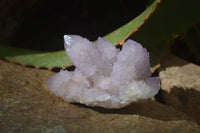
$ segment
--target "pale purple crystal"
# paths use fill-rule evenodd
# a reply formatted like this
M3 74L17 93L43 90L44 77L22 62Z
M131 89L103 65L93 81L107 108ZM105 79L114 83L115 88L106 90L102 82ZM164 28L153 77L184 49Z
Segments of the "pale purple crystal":
M121 51L114 46L109 42L99 37L97 41L96 46L88 40L77 35L64 35L64 41L66 52L73 63L76 67L75 71L71 72L62 70L58 73L50 78L47 82L48 87L58 96L61 97L68 102L76 102L84 104L91 106L98 106L106 108L121 108L135 101L142 99L147 99L153 97L160 90L160 85L158 77L151 77L149 58L149 54L146 49L142 47L142 45L132 40L129 40L125 42Z

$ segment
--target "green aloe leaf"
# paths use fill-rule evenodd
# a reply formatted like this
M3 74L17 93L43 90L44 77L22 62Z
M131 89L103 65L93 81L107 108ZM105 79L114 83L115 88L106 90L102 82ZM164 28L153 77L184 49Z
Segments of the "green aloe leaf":
M60 67L71 64L71 62L67 55L66 54L64 50L63 51L49 52L45 52L30 50L20 48L10 47L2 45L0 45L0 57L2 57L7 60L26 65L30 65L31 66L48 68L55 67Z
M0 49L1 49L0 53L0 57L2 57L7 60L11 60L15 62L33 66L43 67L47 68L56 67L61 67L66 66L71 64L71 62L65 53L65 51L47 52L41 52L33 51L22 49L11 48L5 47L0 45ZM104 38L109 41L114 45L117 44L121 44L132 34L138 30L141 26L149 17L154 11L160 2L162 0L155 0L152 4L147 7L145 11L144 11L138 16L132 20L128 23L118 29L107 35ZM2 52L2 51L6 51L7 52Z
M160 4L161 0L155 0L150 6L149 5L147 9L138 16L125 25L114 31L104 37L104 39L108 40L113 44L123 44L125 40L138 30L144 23L145 21L146 23L147 19L149 19L150 16L155 10L158 6Z

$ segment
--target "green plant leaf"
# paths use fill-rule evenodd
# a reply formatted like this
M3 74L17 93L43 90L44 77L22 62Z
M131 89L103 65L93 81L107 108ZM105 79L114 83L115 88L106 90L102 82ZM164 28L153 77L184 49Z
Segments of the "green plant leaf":
M190 0L192 1L184 0L162 0L162 1L158 8L139 30L131 36L131 38L141 43L145 47L147 48L150 53L151 60L151 64L152 66L156 66L161 58L164 54L168 50L170 45L168 45L167 40L173 36L171 35L177 35L175 34L183 33L186 28L200 21L200 8L199 10L200 1L198 0Z
M0 57L2 57L7 60L16 62L17 63L34 66L37 67L43 67L47 68L52 67L61 67L65 65L66 64L71 64L71 62L65 52L65 51L47 52L36 51L19 48L10 47L2 45L0 45Z
M65 53L65 51L49 52L44 53L40 52L27 50L27 51L24 49L9 48L9 49L4 47L0 45L1 53L0 56L1 57L5 58L7 60L11 60L15 62L33 66L43 67L47 68L52 67L61 67L72 64L71 63L71 62ZM147 7L145 11L144 11L138 16L132 20L128 23L118 29L107 35L104 38L109 41L113 44L121 44L132 34L138 30L141 26L149 17L154 11L160 2L160 0L155 0L152 4ZM7 51L5 52L1 52L2 51Z
M10 56L23 55L37 53L42 53L42 51L29 50L21 48L17 48L4 45L0 45L0 57L3 57L4 58L8 56L9 57Z

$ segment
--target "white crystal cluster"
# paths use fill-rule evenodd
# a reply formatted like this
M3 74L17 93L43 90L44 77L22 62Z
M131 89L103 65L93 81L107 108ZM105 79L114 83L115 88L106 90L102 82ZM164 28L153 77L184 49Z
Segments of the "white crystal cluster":
M91 106L98 106L106 108L121 108L135 101L142 99L147 99L152 97L159 91L160 85L158 77L151 77L149 58L149 54L145 48L144 48L138 43L132 40L129 40L125 42L121 51L114 46L109 42L99 37L97 41L96 46L88 40L77 35L64 35L64 43L66 51L70 59L76 67L75 71L62 70L58 73L50 78L47 82L48 87L58 96L61 97L68 102L76 102L84 104Z

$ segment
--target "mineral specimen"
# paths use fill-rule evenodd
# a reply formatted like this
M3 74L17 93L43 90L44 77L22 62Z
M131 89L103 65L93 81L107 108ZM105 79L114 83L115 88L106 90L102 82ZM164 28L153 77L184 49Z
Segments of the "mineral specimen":
M145 48L144 48L138 43L132 40L129 40L125 42L121 51L114 46L109 42L99 37L97 41L96 46L88 40L77 35L64 35L64 43L66 51L70 59L77 68L73 71L61 70L60 72L50 78L47 82L48 87L59 97L61 97L68 102L75 102L85 104L89 106L98 106L106 108L121 108L128 105L133 102L142 99L147 99L153 97L158 91L160 89L160 85L158 77L151 77L149 58L149 54Z

